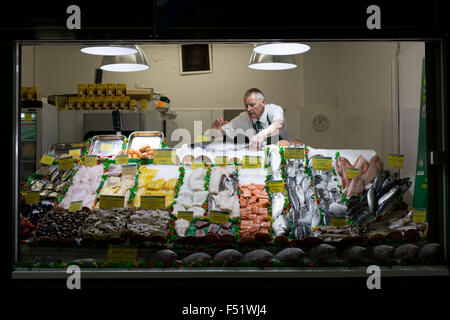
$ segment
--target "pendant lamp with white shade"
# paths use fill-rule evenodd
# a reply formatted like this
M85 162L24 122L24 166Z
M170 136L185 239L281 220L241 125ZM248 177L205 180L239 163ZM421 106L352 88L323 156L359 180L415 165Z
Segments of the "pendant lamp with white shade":
M133 54L116 56L104 56L100 67L102 70L116 72L130 72L141 71L146 70L150 68L147 61L145 54L139 46L135 46L137 52Z

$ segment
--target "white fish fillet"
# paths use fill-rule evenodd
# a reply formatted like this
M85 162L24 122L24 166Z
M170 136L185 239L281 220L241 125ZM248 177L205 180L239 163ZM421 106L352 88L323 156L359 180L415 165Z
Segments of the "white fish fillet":
M272 199L272 216L275 221L277 219L279 215L281 215L285 202L285 198L283 194L279 192L275 193L274 192Z
M193 194L193 199L192 203L193 207L195 205L201 206L203 204L207 197L209 193L208 191L198 191Z
M190 226L190 224L187 220L183 219L177 219L175 222L175 228L177 235L181 237L185 237L186 233Z

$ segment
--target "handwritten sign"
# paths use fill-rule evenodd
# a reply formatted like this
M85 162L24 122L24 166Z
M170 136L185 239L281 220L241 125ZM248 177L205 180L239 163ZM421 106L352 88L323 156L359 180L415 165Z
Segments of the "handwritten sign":
M347 176L349 179L353 179L355 176L359 175L359 169L347 168L346 169Z
M424 209L414 209L413 214L413 222L416 223L426 223L426 210Z
M89 156L85 156L84 162L85 166L86 166L90 167L98 165L97 164L97 157L93 155L87 155Z
M313 169L316 170L330 171L332 166L332 161L331 157L315 157L317 158L313 158Z
M145 195L141 196L141 208L144 209L164 209L166 204L165 198L167 197L163 196L148 196Z
M121 170L122 168L122 176L128 175L135 176L136 176L137 172L137 165L135 164L125 164L127 165L122 165Z
M77 159L81 157L81 149L79 148L73 148L75 149L70 149L69 152L70 156L74 157L72 158L77 158Z
M261 162L262 164L261 157L257 156L244 156L244 161L242 165L244 169L256 169L261 168Z
M55 158L55 155L48 154L44 154L42 157L40 162L43 164L48 165L52 165L53 162Z
M229 213L218 211L210 211L210 222L212 223L221 224L225 223L229 221Z
M154 156L153 160L155 164L166 164L171 165L175 164L176 158L176 154L174 149L155 149L154 152Z
M76 211L81 210L83 202L82 200L78 201L75 201L70 203L69 210L70 211Z
M190 222L193 220L193 211L178 211L177 216L178 219L182 219L186 220Z
M228 163L228 157L226 156L218 156L215 158L215 162L216 166L226 166Z
M304 159L305 155L304 148L285 148L285 158L290 159Z
M191 164L191 169L193 170L199 168L204 168L204 163L199 161L193 161Z
M124 196L101 195L100 198L100 209L105 209L120 208L124 207L124 204L125 200Z
M35 204L40 202L40 192L37 192L31 191L26 193L26 204Z
M61 170L72 169L74 167L73 158L71 157L67 157L65 158L60 158L59 161L59 167Z
M269 182L269 186L270 192L274 193L277 192L283 192L284 190L284 183L281 179L280 181L271 181Z
M388 166L394 168L398 168L402 169L404 166L404 155L400 154L392 154L392 153L388 155Z
M346 218L344 217L332 217L331 222L332 226L341 227L345 226L346 224Z
M127 155L119 155L115 157L116 164L121 165L127 165L129 160L129 156Z

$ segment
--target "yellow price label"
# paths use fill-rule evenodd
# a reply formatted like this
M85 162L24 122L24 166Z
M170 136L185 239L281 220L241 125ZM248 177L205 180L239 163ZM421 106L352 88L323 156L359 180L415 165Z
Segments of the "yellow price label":
M92 166L96 166L97 164L97 157L93 155L87 155L89 156L85 156L84 162L85 166L91 167Z
M229 221L229 213L218 211L211 211L210 214L210 222L212 223L219 224L223 224Z
M53 161L54 161L55 157L54 155L46 154L45 153L42 157L40 162L43 164L48 165L52 165Z
M204 135L197 135L196 140L195 142L198 143L205 142L209 142L209 137Z
M100 151L112 151L113 145L112 143L101 143L100 147Z
M315 157L317 158L313 158L313 169L316 170L330 171L332 166L332 161L331 157Z
M257 156L244 156L244 160L242 165L244 169L256 169L261 168L261 162L262 164L261 157Z
M341 227L345 226L346 224L346 218L344 217L332 217L331 222L332 226Z
M81 149L77 148L75 149L71 149L69 150L69 154L74 158L80 158L81 156Z
M156 164L166 164L171 165L175 164L176 160L176 153L174 149L157 149L155 150L154 151L154 155L153 162Z
M30 113L25 113L24 116L24 121L27 122L32 122L32 115L34 114Z
M118 246L110 245L108 248L107 258L107 262L131 262L136 263L137 257L137 248L126 248Z
M141 208L144 209L164 209L166 206L166 196L152 196L142 195L141 198Z
M420 224L426 223L426 210L424 209L414 209L413 214L413 222L416 223L422 223Z
M347 168L346 170L347 176L349 179L353 179L355 176L359 175L359 169Z
M392 153L388 155L388 165L389 167L398 168L402 169L404 166L404 155L400 154L392 154Z
M284 190L284 182L280 180L281 181L271 181L269 182L269 186L270 192L274 193L279 192L283 192Z
M121 165L127 165L129 161L129 156L127 155L119 155L115 157L116 164Z
M228 163L228 157L226 156L219 156L215 158L215 165L218 166L226 166Z
M137 172L137 165L135 164L128 164L126 165L122 165L121 170L122 168L122 176L128 175L135 176L136 176Z
M77 201L71 202L69 207L69 211L76 211L81 210L83 203L82 199L81 201Z
M40 202L40 192L37 192L31 191L26 193L26 204L35 204Z
M204 168L204 163L199 161L195 161L191 163L191 169L193 170L199 168Z
M182 219L186 220L190 222L193 220L193 211L178 211L177 216L178 219Z
M59 161L59 167L61 170L72 169L74 166L73 157L68 157L64 158L60 158Z
M100 209L102 209L123 208L125 204L125 197L123 196L115 196L105 195L101 195L100 198Z
M285 158L290 159L304 159L305 155L304 148L285 148Z

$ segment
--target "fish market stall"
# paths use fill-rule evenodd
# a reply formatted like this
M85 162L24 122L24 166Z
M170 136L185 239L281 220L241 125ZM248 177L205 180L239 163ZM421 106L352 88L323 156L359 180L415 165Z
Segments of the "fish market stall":
M140 139L147 136L134 134L129 139L106 137L86 141L84 151L79 159L72 159L71 169L61 169L61 158L39 168L23 187L20 214L20 235L19 258L15 268L20 271L31 267L57 269L69 264L80 264L95 269L139 269L162 273L199 268L242 271L257 267L267 271L288 270L296 273L315 267L358 267L375 263L388 266L439 264L439 244L427 242L428 225L414 221L411 208L401 198L411 185L409 177L401 178L397 172L388 170L379 156L373 150L341 150L317 149L296 143L285 145L270 145L260 152L250 151L246 145L209 144L169 149L162 145L161 135L151 134L152 139L159 139L148 152ZM123 254L116 257L112 253L116 248Z

